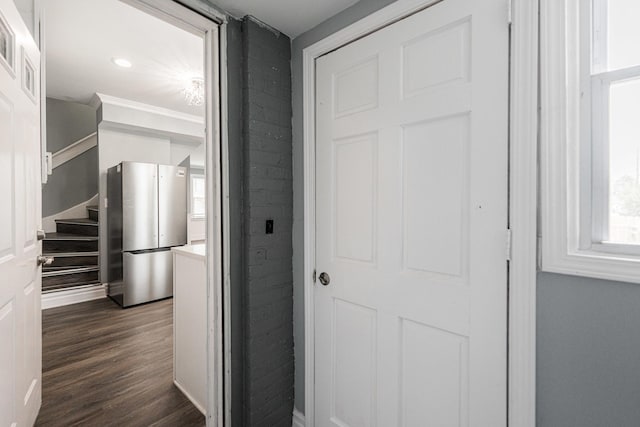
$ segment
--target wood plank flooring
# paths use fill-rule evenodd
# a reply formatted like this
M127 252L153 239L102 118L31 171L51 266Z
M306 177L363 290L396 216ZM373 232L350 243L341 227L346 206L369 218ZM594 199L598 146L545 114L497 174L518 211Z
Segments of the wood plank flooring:
M173 362L172 299L152 303L123 310L109 299L103 299L43 311L43 404L35 426L133 426L205 426L205 418L173 384Z

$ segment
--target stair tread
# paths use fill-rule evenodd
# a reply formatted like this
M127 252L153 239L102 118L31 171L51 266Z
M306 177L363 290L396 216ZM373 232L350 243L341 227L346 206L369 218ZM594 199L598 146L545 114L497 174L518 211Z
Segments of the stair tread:
M46 240L68 240L91 241L97 241L99 236L91 236L74 234L66 233L60 233L54 232L56 233L47 233L45 239Z
M55 222L57 223L72 224L87 225L91 225L98 226L98 221L88 218L72 218L68 219L56 219Z
M99 210L99 206L97 205L89 205L91 206L86 206L86 209L91 210L97 211Z
M46 293L65 290L65 289L78 287L89 286L95 286L102 285L101 281L97 280L98 281L83 281L63 284L59 284L47 286L42 288L42 293Z
M91 272L99 271L99 266L75 266L73 267L54 267L53 269L49 269L43 270L42 275L43 278L48 277L65 275L70 274L86 273Z
M44 257L45 256L52 256L60 258L69 257L92 257L99 256L99 252L97 251L88 251L84 252L80 251L78 252L43 252Z
M46 266L43 266L43 272L46 271L61 271L66 270L89 269L97 269L99 268L98 264L88 264L86 265L76 265L58 266L54 266L50 265ZM91 271L89 270L82 270L85 271Z

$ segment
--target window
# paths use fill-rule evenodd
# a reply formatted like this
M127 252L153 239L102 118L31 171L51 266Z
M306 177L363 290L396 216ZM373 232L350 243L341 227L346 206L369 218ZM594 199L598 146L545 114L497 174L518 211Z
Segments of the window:
M540 168L542 270L640 283L640 115L640 36L640 2L636 0L541 0L540 32L541 48L540 80L541 94L541 162Z
M192 217L197 217L204 218L206 211L205 188L205 176L192 174L191 177L191 211Z
M23 67L22 80L22 87L26 94L30 97L32 101L36 102L36 95L35 68L25 52L24 48L22 48L22 63Z
M640 245L640 121L637 116L640 108L640 30L637 22L640 17L640 3L636 0L593 0L589 24L592 43L590 58L591 108L591 139L593 158L593 237L592 241L597 244L604 244L603 250L612 245ZM637 248L627 247L628 251L635 252Z
M7 28L4 24L4 22L0 21L0 55L5 61L9 62L10 56L10 52L11 44L10 35Z
M14 55L14 46L15 40L14 34L2 14L0 12L0 62L13 77Z

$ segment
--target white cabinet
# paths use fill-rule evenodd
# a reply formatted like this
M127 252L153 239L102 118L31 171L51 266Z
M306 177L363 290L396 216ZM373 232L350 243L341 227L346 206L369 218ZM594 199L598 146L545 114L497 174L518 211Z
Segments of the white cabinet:
M206 346L207 340L206 317L206 267L205 244L200 244L173 248L174 296L174 383L193 403L202 413L206 415Z

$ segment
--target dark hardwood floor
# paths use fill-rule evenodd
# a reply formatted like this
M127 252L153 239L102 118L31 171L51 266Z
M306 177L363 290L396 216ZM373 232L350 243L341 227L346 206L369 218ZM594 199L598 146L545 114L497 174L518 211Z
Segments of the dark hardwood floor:
M123 310L109 299L103 299L43 311L43 403L35 426L204 426L204 417L173 384L172 375L173 364L172 299L152 303Z

